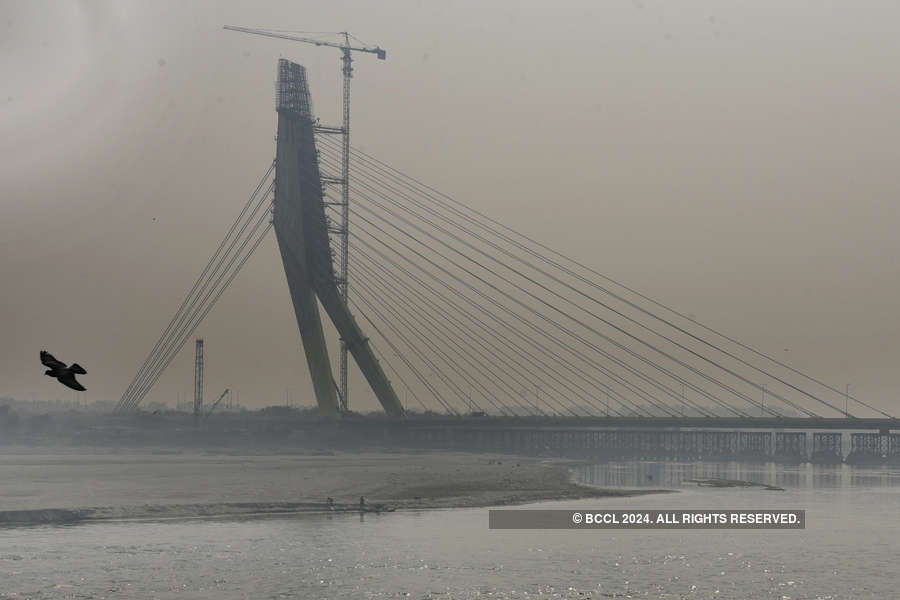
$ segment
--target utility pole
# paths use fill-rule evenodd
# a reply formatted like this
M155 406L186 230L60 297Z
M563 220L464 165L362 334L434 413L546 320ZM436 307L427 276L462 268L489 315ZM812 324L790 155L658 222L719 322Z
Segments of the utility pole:
M344 42L337 43L291 35L276 31L225 25L224 29L251 34L341 49L342 54L343 98L343 117L342 126L339 131L342 135L341 180L342 188L340 238L341 253L339 268L339 289L343 302L348 303L349 208L349 164L350 142L350 81L352 77L352 52L362 52L375 54L379 60L386 60L386 51L378 46L372 47L364 45L353 47L350 43L351 35L347 32L340 32ZM348 366L348 350L345 340L340 340L340 380L339 385L340 399L344 412L349 411ZM334 128L325 127L320 130L327 133L335 133Z
M767 388L767 384L763 384L762 387L762 391L761 412L761 417L764 416L764 405Z
M195 345L195 378L194 401L193 413L195 426L198 425L200 417L202 413L203 399L204 352L204 339L197 339Z

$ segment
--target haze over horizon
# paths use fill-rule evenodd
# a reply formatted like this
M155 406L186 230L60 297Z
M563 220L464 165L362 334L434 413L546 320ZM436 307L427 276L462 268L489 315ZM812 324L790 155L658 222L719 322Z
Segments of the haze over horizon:
M272 2L259 6L236 2L32 2L3 0L0 24L0 182L0 282L0 397L70 399L72 393L44 375L37 354L42 348L86 368L87 399L117 401L273 157L275 64L283 56L306 66L316 112L325 123L337 123L340 112L339 52L221 30L227 24L297 30L346 31L387 50L387 61L354 57L352 144L515 229L742 341L852 394L895 415L900 412L895 379L900 302L898 181L900 94L896 73L898 5L891 3L745 3L620 1L455 3ZM249 407L314 400L274 236L269 236L193 337L205 338L207 398L231 387ZM193 344L189 342L146 399L171 403L192 391ZM378 404L354 368L352 407L372 411Z

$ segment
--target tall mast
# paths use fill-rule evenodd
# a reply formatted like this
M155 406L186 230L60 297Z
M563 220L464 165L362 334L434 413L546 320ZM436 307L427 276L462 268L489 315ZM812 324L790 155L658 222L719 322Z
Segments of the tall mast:
M342 218L340 230L341 253L340 258L340 290L343 301L349 305L348 288L349 220L349 163L350 141L350 84L352 76L352 59L348 33L344 32L345 45L342 49L343 94L342 153L341 175L342 183ZM345 341L341 338L340 345L340 399L344 412L349 411L348 354L348 349Z

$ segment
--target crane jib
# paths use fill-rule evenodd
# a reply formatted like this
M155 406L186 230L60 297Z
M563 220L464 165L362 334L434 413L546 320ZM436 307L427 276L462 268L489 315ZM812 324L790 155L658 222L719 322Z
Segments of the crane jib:
M295 36L280 32L260 29L256 29L226 25L224 29L268 37L283 39L321 46L332 47L346 50L371 53L376 54L377 59L386 60L386 50L376 46L375 48L363 47L355 47L351 46L347 43L342 44L309 38Z

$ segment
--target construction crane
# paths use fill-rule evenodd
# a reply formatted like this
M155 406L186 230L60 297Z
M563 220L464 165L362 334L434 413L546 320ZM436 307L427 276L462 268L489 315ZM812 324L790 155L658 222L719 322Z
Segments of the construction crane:
M204 339L197 339L195 343L195 376L194 403L193 412L195 425L197 424L202 414L203 408L204 374Z
M341 247L339 285L340 292L344 302L348 303L348 264L349 242L349 171L350 131L350 81L352 77L352 52L361 52L375 54L379 60L386 60L386 51L378 46L351 46L350 41L351 35L347 32L338 32L343 38L343 44L298 36L276 31L225 25L224 29L234 31L340 49L342 53L343 97L343 123L341 128L320 128L322 132L342 134L342 157L340 182L342 186L341 213L342 217L339 232ZM348 368L347 344L341 339L340 346L340 397L344 412L349 411Z
M206 414L204 418L208 418L214 411L220 402L229 394L230 391L227 387L215 402Z

